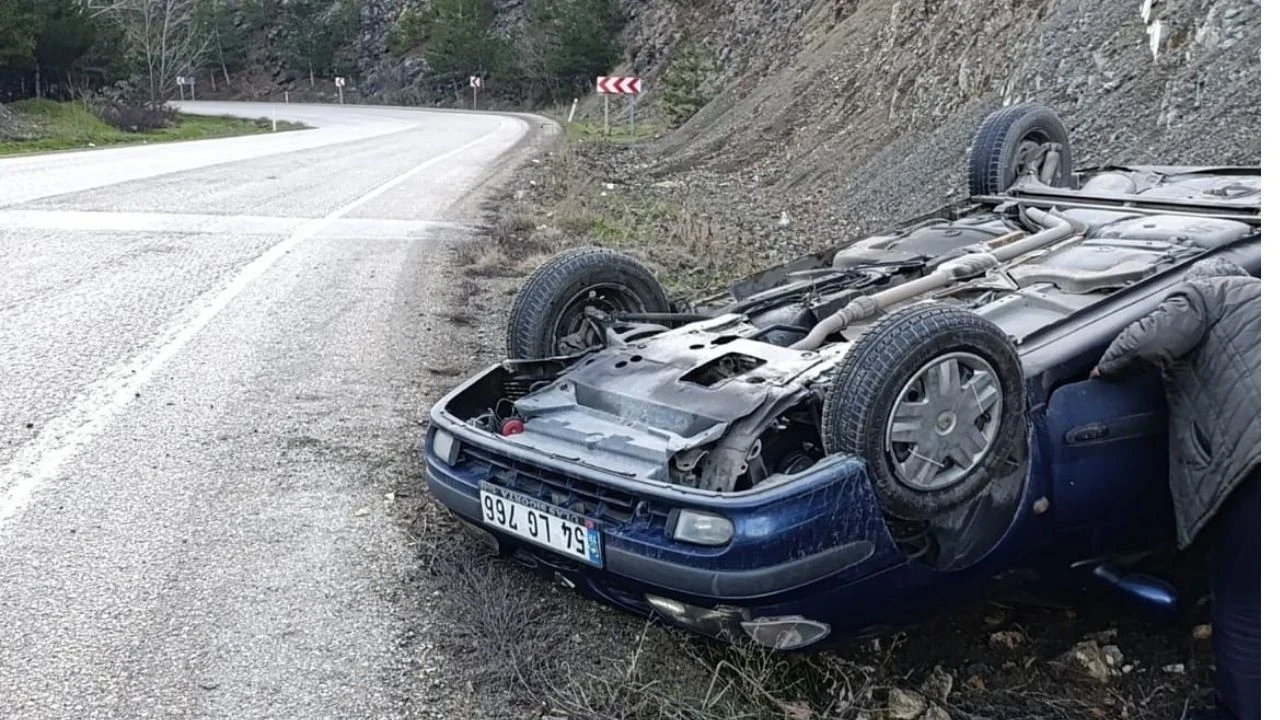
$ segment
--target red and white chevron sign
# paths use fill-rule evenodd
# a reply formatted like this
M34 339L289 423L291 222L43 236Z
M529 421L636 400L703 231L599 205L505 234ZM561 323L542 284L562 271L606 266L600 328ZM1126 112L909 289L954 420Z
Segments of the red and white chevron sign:
M637 95L642 92L642 80L638 77L622 77L602 76L597 78L596 87L597 92L603 94L618 94Z

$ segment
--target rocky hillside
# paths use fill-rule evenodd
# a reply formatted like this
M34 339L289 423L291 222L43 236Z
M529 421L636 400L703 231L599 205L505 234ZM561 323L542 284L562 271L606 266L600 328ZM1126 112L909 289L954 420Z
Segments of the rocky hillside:
M1051 105L1063 115L1072 133L1078 167L1109 162L1260 163L1260 3L1256 0L1151 0L1119 3L1112 0L917 0L712 0L658 3L629 1L631 67L650 80L653 91L644 101L647 114L656 114L666 68L683 30L715 57L715 68L704 85L710 100L692 119L660 141L649 155L652 171L702 170L754 197L743 211L761 215L748 223L759 229L785 209L802 230L856 230L934 207L964 188L962 172L969 139L983 116L998 105L1033 100Z

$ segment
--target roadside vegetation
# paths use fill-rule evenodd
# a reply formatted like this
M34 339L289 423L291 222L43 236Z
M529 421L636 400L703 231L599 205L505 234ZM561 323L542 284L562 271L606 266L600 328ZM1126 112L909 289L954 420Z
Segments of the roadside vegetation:
M527 274L551 254L570 247L591 244L628 251L651 266L673 296L692 297L715 291L742 275L769 266L768 256L759 254L750 241L728 230L708 213L701 209L680 182L621 181L594 163L606 160L614 148L622 150L634 141L625 129L607 138L600 125L577 123L569 126L567 137L560 147L536 161L535 174L495 209L490 236L462 245L458 251L466 272L471 275L520 277ZM636 134L641 140L655 136L659 130L646 124Z
M88 103L78 101L59 103L48 100L29 99L7 106L10 113L24 129L22 136L0 141L0 156L27 153L116 146L116 145L206 139L273 132L271 119L251 120L231 117L191 115L167 112L163 127L130 131L113 125L100 117ZM276 131L294 130L306 127L300 123L277 122Z

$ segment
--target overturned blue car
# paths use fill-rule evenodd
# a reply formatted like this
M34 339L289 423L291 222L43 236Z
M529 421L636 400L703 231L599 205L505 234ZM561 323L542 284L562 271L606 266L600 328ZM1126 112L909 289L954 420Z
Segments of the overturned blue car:
M1073 169L1067 131L1056 114L1041 105L1014 105L991 114L978 129L969 162L969 198L890 229L744 278L714 297L674 302L648 269L624 254L592 247L557 254L528 278L510 311L507 360L484 370L447 394L432 409L424 453L430 492L496 550L540 567L595 599L706 635L786 650L809 647L829 637L872 634L911 624L999 586L1113 593L1140 610L1169 614L1180 602L1173 586L1146 573L1146 563L1173 546L1164 395L1155 371L1121 382L1088 379L1105 346L1127 325L1155 307L1194 262L1218 255L1261 275L1260 172L1258 168L1140 166Z

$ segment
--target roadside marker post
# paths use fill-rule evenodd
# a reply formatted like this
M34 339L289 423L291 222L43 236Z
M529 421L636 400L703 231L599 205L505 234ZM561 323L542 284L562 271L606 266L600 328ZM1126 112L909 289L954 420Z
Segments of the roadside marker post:
M180 100L187 99L183 90L183 86L190 86L191 89L190 98L193 102L195 99L195 85L196 78L193 76L180 76L182 75L176 77L176 82L179 88L180 96Z
M571 124L575 115L578 104L578 99L575 97L573 100L570 111L568 117L567 123Z
M340 104L345 104L344 99L343 89L345 85L345 78L341 77L335 77L334 81L339 93L339 98Z
M604 95L605 103L605 134L609 135L609 122L610 96L615 94L630 95L630 121L632 137L635 135L634 115L635 107L635 96L642 93L643 83L641 78L628 76L599 76L596 82L596 92Z

